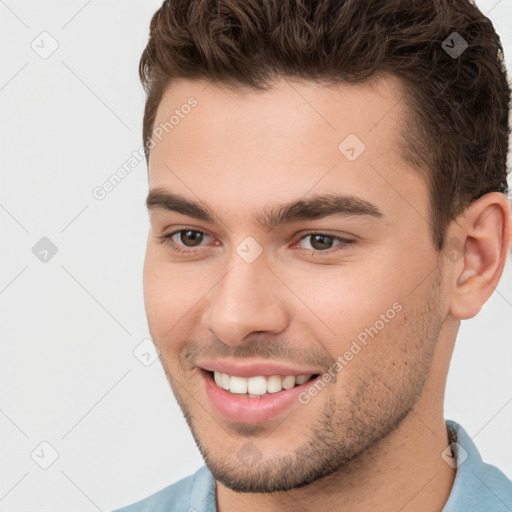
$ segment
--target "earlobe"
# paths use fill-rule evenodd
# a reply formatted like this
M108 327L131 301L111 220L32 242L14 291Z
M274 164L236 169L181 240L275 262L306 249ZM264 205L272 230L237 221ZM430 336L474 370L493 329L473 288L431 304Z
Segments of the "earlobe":
M459 262L453 265L452 275L454 284L450 308L450 314L459 319L466 319L474 317L481 309L483 305L493 293L501 277L509 252L510 243L512 238L512 227L510 205L506 197L502 193L492 192L483 196L468 207L464 215L461 215L456 223L457 239L460 240L462 267Z

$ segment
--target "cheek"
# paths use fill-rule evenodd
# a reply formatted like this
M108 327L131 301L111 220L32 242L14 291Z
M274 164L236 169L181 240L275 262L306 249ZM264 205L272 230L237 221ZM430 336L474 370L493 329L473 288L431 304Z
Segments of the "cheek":
M380 315L385 315L389 311L387 318L394 317L398 306L393 309L393 305L397 303L402 304L403 295L394 275L388 271L386 263L382 262L379 266L361 264L350 266L334 268L308 276L306 272L289 279L302 283L296 292L304 304L303 309L310 310L313 314L305 316L297 314L296 318L304 318L303 322L308 323L312 321L326 334L325 340L335 349L345 342L349 343L351 339L380 320Z
M157 250L148 247L146 253L143 272L143 283L145 307L149 326L152 335L155 342L160 346L164 338L171 328L177 322L177 318L180 313L179 309L180 303L179 299L181 286L177 277L163 261Z
M162 351L180 349L179 341L187 338L194 323L194 314L200 306L200 302L208 290L208 285L199 279L196 271L188 270L183 266L170 264L158 250L147 248L143 272L143 283L146 314L150 331L153 339Z

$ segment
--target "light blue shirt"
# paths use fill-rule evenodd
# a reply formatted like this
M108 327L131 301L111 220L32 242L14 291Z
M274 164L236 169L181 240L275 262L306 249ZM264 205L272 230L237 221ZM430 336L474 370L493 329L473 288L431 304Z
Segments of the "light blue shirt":
M442 512L512 512L512 482L496 467L483 462L475 445L469 436L461 426L453 421L447 419L446 424L457 443L451 443L454 455L453 459L446 457L447 462L457 469L450 496ZM202 466L196 473L183 479L136 503L113 512L217 512L215 494L215 480L206 466Z

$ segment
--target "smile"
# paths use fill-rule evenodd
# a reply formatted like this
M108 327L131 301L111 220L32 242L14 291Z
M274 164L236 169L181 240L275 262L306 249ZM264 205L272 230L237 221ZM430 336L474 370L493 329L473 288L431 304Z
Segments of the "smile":
M214 411L224 420L238 423L249 424L262 423L270 420L296 407L303 408L299 400L299 395L319 378L320 374L278 375L253 375L245 377L208 369L198 368L200 376L203 382L206 395Z
M214 380L218 387L230 392L232 394L245 395L251 398L255 398L265 396L269 394L281 392L284 388L286 390L291 389L298 385L302 385L313 377L313 375L300 375L296 376L292 375L286 376L275 375L269 376L256 376L247 378L214 371L213 374Z

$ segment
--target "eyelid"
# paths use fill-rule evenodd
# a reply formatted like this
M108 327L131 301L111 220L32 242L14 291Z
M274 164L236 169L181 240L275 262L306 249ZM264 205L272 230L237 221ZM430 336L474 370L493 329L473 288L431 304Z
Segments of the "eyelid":
M298 240L294 243L292 247L296 247L300 242L309 236L318 235L325 236L341 242L326 250L302 249L310 253L319 254L329 254L336 251L344 249L336 249L336 247L343 246L356 243L357 240L354 238L347 238L343 236L330 233L328 231L316 230L312 230L301 234Z
M163 243L167 242L167 243L178 247L184 250L181 252L193 252L196 247L200 247L206 244L201 244L195 247L188 247L184 245L174 242L172 239L174 236L187 231L192 231L204 235L209 238L214 239L215 237L209 234L206 230L185 226L174 230L169 233L158 237Z

